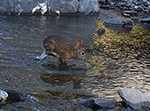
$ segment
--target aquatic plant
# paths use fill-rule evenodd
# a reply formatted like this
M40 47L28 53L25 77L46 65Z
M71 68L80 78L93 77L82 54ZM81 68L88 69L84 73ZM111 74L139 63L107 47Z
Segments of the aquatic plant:
M149 29L138 24L134 26L130 33L120 32L113 30L104 26L103 23L104 22L99 22L98 25L97 29L101 28L105 29L106 33L104 35L100 36L99 35L95 33L93 37L94 42L90 48L92 49L90 50L94 50L94 53L92 54L98 54L99 52L103 52L107 54L108 55L112 55L110 56L116 55L114 56L127 55L128 53L137 54L145 54L149 53L150 49L149 44L150 46L150 31Z

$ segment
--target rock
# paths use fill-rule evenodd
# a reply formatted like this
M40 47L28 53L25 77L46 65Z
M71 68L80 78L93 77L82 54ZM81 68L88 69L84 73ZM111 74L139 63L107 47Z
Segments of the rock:
M141 20L141 22L145 22L150 24L150 17L146 18L145 18Z
M93 99L89 98L78 98L74 100L76 104L81 105L85 107L87 107L93 109L100 109L101 107L95 105L95 103Z
M105 23L111 24L115 24L118 25L116 24L124 25L122 24L126 23L130 24L129 23L131 24L133 22L130 18L116 17L117 18L113 18L106 21Z
M139 18L135 17L133 17L132 20L134 24L139 24L140 22Z
M98 12L99 10L98 4L97 0L79 0L79 12L82 13L89 14L94 12Z
M49 7L50 5L50 10L53 12L60 11L60 13L76 13L78 10L79 5L80 5L78 1L79 0L66 0L68 1L60 0L50 0L48 3Z
M101 28L100 29L99 28L97 32L99 36L103 36L101 35L105 34L106 30L105 32L105 29Z
M41 2L41 0L1 0L0 3L0 12L3 13L17 13L19 15L23 13L32 13L36 11L35 7L36 9L37 7L37 11L42 10L43 10L40 6L39 4L44 4L47 6L43 6L47 9L44 9L45 10L44 13L48 12L51 13L56 13L54 12L59 11L61 13L75 13L79 12L82 13L89 14L93 12L98 12L99 10L98 4L97 0L64 0L46 0Z
M25 101L27 96L26 94L23 94L14 90L5 90L8 94L8 101L11 102L16 102Z
M110 9L110 6L105 4L103 4L99 7L101 8L108 9Z
M126 13L122 13L122 16L126 17L130 17L131 15Z
M113 18L108 20L104 23L105 26L114 29L112 30L124 31L124 28L132 30L131 29L133 28L133 24L134 24L132 20L130 18L116 17L117 18Z
M120 88L122 89L119 89L118 93L123 100L127 106L129 106L134 109L139 109L143 110L144 109L149 109L150 111L150 95L146 93L142 93L142 92L136 89L124 88Z
M112 100L103 98L77 98L79 99L75 99L76 103L77 104L85 106L83 107L88 107L92 109L96 109L94 110L99 109L111 109L115 107L116 104L117 103Z
M132 15L136 15L137 13L137 11L133 11L128 10L124 11L124 13Z
M104 109L111 109L115 107L116 103L115 101L109 99L101 98L95 98L93 99L95 103L95 104Z
M123 28L128 29L132 29L133 27L133 25L127 24L123 25Z
M6 102L8 97L8 93L6 91L0 90L0 104L5 104Z

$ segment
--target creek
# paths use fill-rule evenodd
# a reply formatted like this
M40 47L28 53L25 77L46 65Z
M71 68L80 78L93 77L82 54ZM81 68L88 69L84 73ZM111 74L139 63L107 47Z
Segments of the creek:
M102 13L99 17L95 16L82 16L74 15L52 16L20 16L0 15L0 70L1 68L0 75L1 75L0 82L0 88L5 89L10 89L18 91L27 94L32 95L38 98L38 102L34 100L30 100L23 102L8 104L1 109L3 110L12 111L21 111L19 110L28 111L46 111L50 110L55 111L65 110L72 111L70 110L81 111L91 111L91 109L79 106L72 100L76 98L93 97L113 98L120 102L121 99L117 93L118 89L124 87L132 88L136 88L146 92L150 92L149 86L150 76L149 77L150 69L150 60L146 58L134 59L135 54L127 57L122 57L121 59L117 56L113 58L106 56L106 53L100 52L96 55L92 55L90 52L90 58L92 62L88 62L77 60L73 60L69 62L70 66L68 68L64 67L58 67L58 59L50 56L42 61L36 61L34 57L41 55L43 51L42 45L42 41L48 36L53 34L60 35L67 39L71 44L75 45L75 40L83 38L84 40L84 47L88 49L88 48L93 42L93 33L97 33L96 32L98 21L108 19L117 15L116 13L107 11Z

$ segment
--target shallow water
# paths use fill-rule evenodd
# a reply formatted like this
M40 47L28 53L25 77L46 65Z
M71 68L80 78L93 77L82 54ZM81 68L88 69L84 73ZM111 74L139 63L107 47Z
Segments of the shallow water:
M70 62L70 67L66 69L67 68L59 68L57 63L58 59L53 57L49 57L42 61L35 61L34 58L42 53L43 49L42 48L42 42L44 38L48 36L53 34L62 36L75 45L75 40L83 38L84 40L84 46L87 47L90 43L92 39L92 35L95 31L95 26L96 28L97 21L95 16L62 16L58 17L42 16L11 16L1 15L0 18L0 58L0 70L1 68L0 75L1 75L0 82L0 87L3 89L11 89L25 93L31 94L42 93L46 90L51 90L65 92L72 92L71 90L74 89L79 88L80 81L82 80L84 76L89 71L90 64L83 61L77 61L75 60ZM38 103L33 103L27 102L26 105L22 104L19 106L19 104L15 104L10 106L5 107L4 109L11 110L11 109L15 110L19 110L20 106L23 110L35 110L43 108L44 111L48 107L41 105L40 107ZM53 103L58 106L57 102ZM76 92L75 89L73 92ZM62 99L58 98L57 100Z
M58 17L42 16L0 16L0 70L1 68L0 75L1 75L0 82L0 88L5 89L11 89L32 95L38 98L38 102L36 101L28 100L24 102L11 104L6 105L3 109L6 110L12 110L17 111L21 110L34 111L40 110L41 111L53 110L56 111L65 110L72 111L70 110L81 111L90 111L90 109L81 107L76 104L71 100L78 97L85 97L85 95L99 97L109 98L113 98L120 102L121 99L117 93L118 89L123 88L121 87L136 88L145 92L150 92L149 85L150 62L148 58L144 59L143 58L135 59L134 54L127 57L118 58L117 56L113 59L105 55L105 53L101 52L96 56L92 55L91 58L94 62L91 63L78 60L74 60L70 61L68 67L58 65L58 59L50 56L42 61L36 61L34 57L41 55L43 51L42 47L42 43L43 39L49 35L54 34L60 35L64 37L74 45L75 45L75 40L83 38L84 40L84 45L87 49L89 47L92 41L92 34L94 33L97 26L97 22L100 20L105 20L115 16L116 18L117 14L113 12L108 11L100 14L102 15L98 18L95 16L62 16Z

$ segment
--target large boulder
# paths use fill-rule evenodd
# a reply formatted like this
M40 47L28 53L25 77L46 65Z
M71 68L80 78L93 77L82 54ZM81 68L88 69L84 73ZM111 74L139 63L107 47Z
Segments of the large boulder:
M59 11L62 13L76 13L78 11L79 3L77 0L50 0L49 3L50 9L52 12Z
M46 12L52 13L58 11L61 13L76 13L78 12L88 14L94 12L98 12L99 10L98 4L97 0L0 0L0 12L3 13L19 13L17 14L26 13L32 13L33 9L36 7L38 7L37 10L35 9L34 11L38 11L43 10L42 7L42 5L39 5L45 3L46 7L45 6L43 7L47 9L43 9L47 11Z
M25 13L23 12L28 13L30 13L32 9L36 4L37 6L38 1L32 0L0 0L0 11L3 13Z
M87 14L94 12L98 12L99 10L98 4L97 0L79 0L79 12Z
M142 92L136 89L124 88L120 88L122 89L119 89L118 93L123 100L127 106L129 106L134 109L138 109L148 111L150 110L150 95L146 93L142 93Z

